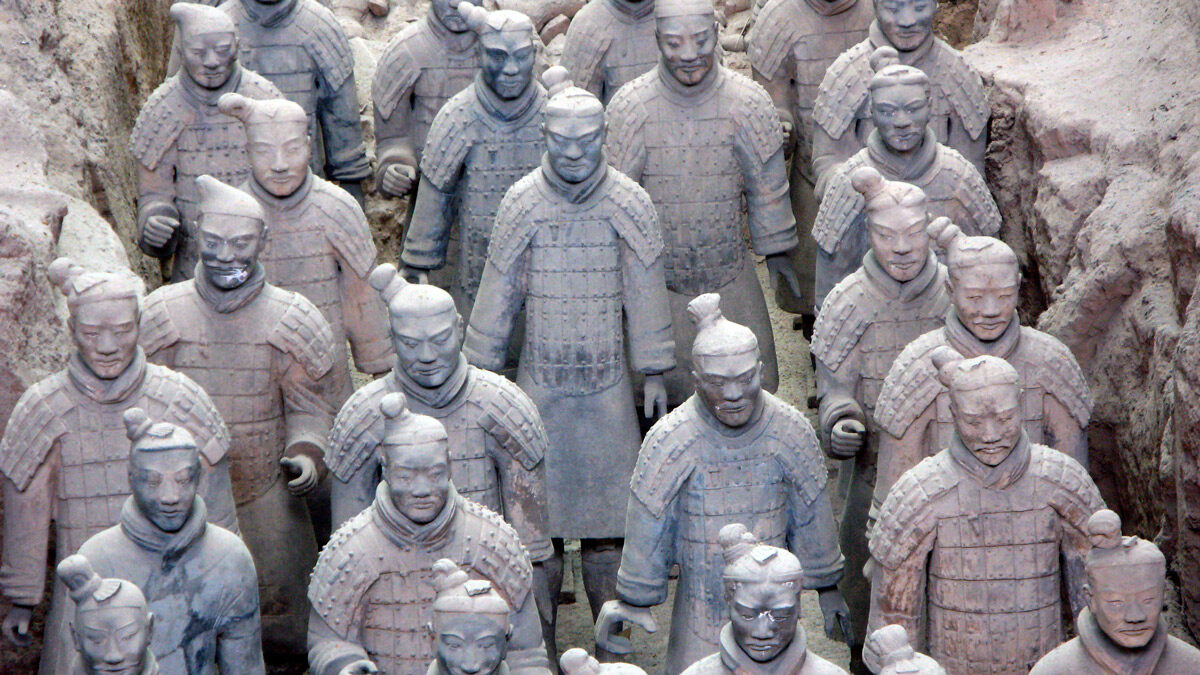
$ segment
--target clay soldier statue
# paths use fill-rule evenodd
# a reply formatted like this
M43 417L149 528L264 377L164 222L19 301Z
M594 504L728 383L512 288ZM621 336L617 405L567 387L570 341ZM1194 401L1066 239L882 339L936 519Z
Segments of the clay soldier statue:
M554 93L546 106L544 130L547 150L542 166L515 183L501 203L475 310L471 317L464 350L472 364L494 370L503 366L517 313L523 305L527 322L516 381L537 405L550 438L546 467L551 535L556 538L580 538L584 583L593 614L612 596L625 522L615 504L625 503L640 437L629 367L644 376L644 412L648 418L665 413L666 397L662 373L675 366L663 272L663 244L653 206L645 191L604 161L604 107L594 95L571 84L564 68L548 69L544 79ZM552 607L562 575L550 579Z
M151 647L154 617L141 590L131 582L118 579L101 579L85 557L76 554L67 557L57 565L57 575L67 588L75 606L70 628L76 654L69 670L70 675L159 675L159 668Z
M138 246L147 254L165 261L165 273L172 282L191 278L200 251L196 227L199 196L194 179L207 173L235 186L250 177L250 167L245 154L245 132L241 122L219 114L216 101L223 93L236 92L250 98L274 98L281 95L276 87L260 75L238 64L238 31L229 16L215 8L179 1L169 10L178 27L177 52L182 67L155 90L140 112L130 139L130 150L137 162L139 188L137 230Z
M420 181L410 227L406 230L401 258L411 278L446 265L450 240L458 240L459 249L453 279L446 280L459 310L469 317L478 290L497 210L509 186L538 166L545 148L540 127L547 93L533 77L538 51L534 26L525 15L509 10L488 11L464 1L458 3L457 10L478 37L479 70L474 82L447 102L433 122L421 160Z
M655 0L594 0L589 2L576 14L567 30L560 63L567 69L576 85L590 92L606 105L624 84L653 69L658 62L659 54L655 39Z
M1154 543L1132 536L1121 536L1121 521L1115 512L1105 509L1093 514L1087 525L1092 547L1086 558L1086 582L1082 590L1087 604L1076 619L1078 636L1059 646L1042 658L1032 670L1030 675L1070 675L1081 673L1100 675L1163 675L1200 672L1200 650L1167 633L1168 628L1162 614L1166 584L1166 558Z
M601 663L583 649L577 647L569 649L563 653L559 660L561 671L564 675L646 675L645 671L635 665L624 663Z
M426 675L506 675L510 672L505 660L509 638L512 632L509 605L487 579L473 579L451 559L441 559L433 564L433 582L437 595L432 604L432 620L429 625L435 645L436 657L429 665Z
M665 672L674 674L718 648L722 625L730 615L722 590L720 529L731 523L744 523L767 544L788 547L805 561L801 587L818 590L827 634L834 635L834 625L848 631L847 609L836 586L843 567L828 490L826 470L811 426L800 412L761 388L761 355L753 332L722 317L717 294L704 294L688 305L699 327L691 358L697 393L653 427L644 441L632 481L626 517L626 543L617 580L617 600L606 604L596 627L597 642L618 653L628 652L628 640L611 634L626 620L652 631L656 629L649 608L666 600L671 566L680 565Z
M864 657L873 672L879 675L946 675L946 671L930 657L915 651L911 645L907 632L904 627L897 624L890 624L872 632L864 646Z
M56 557L60 560L76 550L87 538L118 522L122 506L131 491L126 472L128 452L122 413L135 406L188 429L199 443L203 470L200 489L213 506L209 514L211 521L237 531L237 522L230 485L229 434L215 405L197 383L181 373L148 362L138 343L143 283L135 275L88 272L64 257L50 265L50 278L65 294L70 315L68 325L75 349L65 369L31 386L19 399L0 443L0 471L3 485L5 545L0 558L0 587L14 606L3 621L4 633L14 644L28 641L29 620L43 596L51 520L54 524ZM65 589L56 586L52 594L47 634L58 634L67 619ZM67 653L46 648L41 673L58 673L66 670Z
M137 585L144 594L155 617L151 648L164 673L244 673L252 675L265 673L262 651L258 588L254 562L245 544L234 533L206 522L206 502L197 494L200 465L197 443L186 429L166 422L155 423L138 407L124 412L130 446L128 473L133 492L122 508L120 522L87 540L78 550L102 577L122 576Z
M1006 360L988 354L964 360L950 348L943 347L928 357L948 390L955 431L946 448L904 473L887 496L869 542L874 566L870 626L875 629L895 622L913 636L925 636L927 653L952 673L1023 674L1062 640L1063 583L1073 611L1083 606L1083 560L1090 545L1085 529L1088 518L1105 504L1084 467L1065 453L1031 442L1023 427L1020 375Z
M864 643L870 588L861 571L869 557L865 537L877 470L880 430L873 420L876 400L885 377L898 353L915 338L942 326L951 304L945 267L938 263L930 247L926 196L919 187L887 180L871 167L860 167L854 176L855 186L867 196L867 227L870 249L861 259L861 267L835 287L818 314L811 350L815 362L819 402L818 430L828 456L843 461L841 486L846 502L840 523L840 545L850 571L841 587L851 605L857 646Z
M979 171L957 151L939 142L928 124L931 112L929 79L922 71L908 66L894 64L881 67L870 81L870 107L874 128L867 137L866 146L832 172L812 231L819 248L816 260L816 298L820 304L833 286L857 267L868 247L865 207L866 196L853 184L852 176L859 167L872 167L889 180L909 183L924 190L931 217L947 217L968 235L997 236L1001 225L1001 216Z
M718 650L687 667L684 675L740 675L749 673L768 675L845 675L846 671L808 650L805 631L800 621L800 598L806 576L799 559L788 550L764 544L743 524L731 523L721 528L719 535L724 565L721 580L728 619L721 628Z
M789 181L792 209L800 231L800 245L792 252L792 263L800 279L803 297L787 301L786 285L776 288L776 300L790 311L810 316L821 304L811 296L813 267L816 254L815 243L809 235L817 210L812 167L812 112L818 87L827 69L842 52L866 37L867 28L873 17L872 0L770 0L762 6L749 33L749 54L753 78L770 93L792 149Z
M309 167L311 148L306 115L299 105L285 99L256 101L231 93L219 101L220 110L245 122L248 141L247 150L253 176L241 187L262 204L271 236L260 258L268 281L282 289L302 294L319 308L333 330L333 374L328 398L331 404L339 407L353 392L346 349L348 339L357 369L370 375L388 371L391 358L384 307L366 280L375 263L376 249L367 220L359 204L344 190L314 174Z
M765 256L772 281L781 276L799 287L786 253L797 245L796 226L787 202L787 179L780 126L769 95L758 85L720 64L716 47L718 28L711 0L655 0L656 34L661 57L658 67L624 86L609 106L608 156L613 167L640 183L650 195L661 220L666 247L665 265L675 339L676 372L667 378L670 405L680 404L693 390L688 378L690 350L695 334L684 308L699 293L721 292L733 318L755 331L764 361L764 388L774 392L778 379L774 342L765 300L745 244L743 230L748 227L754 252Z
M404 393L389 393L378 402L386 419L384 435L375 453L385 476L370 507L343 524L322 551L308 591L312 606L309 622L308 649L310 672L314 675L373 673L417 673L426 669L435 655L435 643L427 627L433 618L432 564L443 557L456 563L475 579L487 579L512 609L512 630L506 660L510 673L544 675L549 669L531 589L532 568L514 530L493 512L458 495L450 478L446 431L438 420L407 411Z
M361 202L363 197L360 182L371 174L361 128L359 106L354 76L354 58L345 32L332 12L315 0L225 0L219 7L231 16L238 27L242 63L274 83L285 97L299 104L307 112L313 147L310 166L317 175L334 181Z
M949 413L949 394L930 365L929 354L938 346L949 346L965 357L992 355L1013 364L1021 378L1021 421L1030 441L1058 449L1087 467L1087 438L1085 433L1093 402L1083 373L1069 349L1055 337L1021 324L1016 309L1021 276L1016 257L1009 245L990 237L968 237L942 218L930 224L930 234L946 254L949 290L953 305L944 327L928 332L910 343L896 358L876 401L875 420L882 432L879 436L879 466L874 501L876 506L882 502L895 480L925 457L932 456L949 445L955 425Z
M919 69L929 77L929 125L939 142L958 151L982 173L990 108L979 75L963 59L961 53L933 34L933 20L939 3L926 0L877 0L874 4L875 16L866 39L841 54L829 68L820 85L813 107L813 166L818 197L823 199L828 181L835 167L864 147L874 126L869 98L869 85L875 72L870 62L875 51L883 46L894 49L901 64Z
M257 261L267 242L264 208L252 196L205 175L198 179L201 195L199 229L203 245L194 280L159 288L148 297L142 319L141 343L149 359L188 374L209 392L230 429L233 491L243 536L256 561L263 601L266 648L270 654L299 654L303 649L306 606L304 579L316 560L316 541L303 496L318 484L325 470L322 458L333 412L325 397L331 380L333 346L331 328L314 305L301 295L266 284L264 267ZM295 476L289 483L284 471Z

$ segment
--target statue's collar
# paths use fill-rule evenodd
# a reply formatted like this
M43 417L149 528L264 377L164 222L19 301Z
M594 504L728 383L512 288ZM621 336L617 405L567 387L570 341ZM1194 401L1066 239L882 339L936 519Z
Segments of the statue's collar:
M890 298L908 302L924 293L938 276L938 262L935 255L932 251L928 252L926 261L918 276L908 282L900 282L891 277L878 261L873 251L868 251L863 260L864 271L869 281Z
M788 647L773 660L761 663L750 658L735 641L731 625L727 623L721 629L719 638L720 648L720 660L727 670L738 675L795 675L801 672L808 656L806 635L802 626L798 623L792 640Z
M274 3L263 3L256 0L242 0L242 4L249 17L256 23L264 27L273 27L278 25L294 13L299 0L280 0Z
M921 145L910 155L899 155L885 144L878 129L874 129L869 133L866 145L871 161L883 168L889 179L912 183L925 174L934 163L937 157L938 141L934 130L927 125Z
M1110 672L1125 675L1152 675L1156 669L1168 642L1168 637L1165 620L1160 617L1159 624L1150 643L1141 649L1133 650L1124 649L1112 643L1111 639L1101 630L1093 614L1085 607L1078 616L1077 625L1081 645L1090 658Z
M98 377L76 352L70 356L67 367L68 378L77 389L95 402L105 404L126 401L139 391L144 381L147 361L143 349L139 346L132 362L121 374L111 380Z

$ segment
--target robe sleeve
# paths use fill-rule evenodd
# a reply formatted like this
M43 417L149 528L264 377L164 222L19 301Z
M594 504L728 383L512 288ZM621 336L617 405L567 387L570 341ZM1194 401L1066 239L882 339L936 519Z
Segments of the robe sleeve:
M630 605L648 607L663 603L667 599L669 571L675 562L674 535L678 525L678 514L677 497L673 497L667 505L662 518L656 518L637 497L631 495L628 501L624 544L621 561L617 576L616 593L618 599Z

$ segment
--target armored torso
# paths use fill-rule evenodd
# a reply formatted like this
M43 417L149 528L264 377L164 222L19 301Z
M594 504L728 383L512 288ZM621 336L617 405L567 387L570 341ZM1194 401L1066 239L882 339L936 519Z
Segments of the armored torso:
M563 48L562 65L568 69L576 85L591 92L607 104L622 86L637 77L652 70L659 60L659 54L655 33L654 0L593 0L581 8L571 22Z

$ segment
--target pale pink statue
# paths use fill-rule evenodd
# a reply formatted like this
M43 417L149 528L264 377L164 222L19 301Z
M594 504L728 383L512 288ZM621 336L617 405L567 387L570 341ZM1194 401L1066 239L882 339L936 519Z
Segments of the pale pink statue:
M1170 675L1200 672L1200 649L1168 634L1168 627L1163 615L1166 586L1166 558L1155 544L1135 536L1121 536L1121 519L1112 511L1100 510L1088 522L1088 533L1093 546L1086 559L1086 581L1083 592L1087 605L1076 618L1077 636L1053 650L1035 665L1029 675Z
M588 91L607 104L624 84L653 69L658 62L659 54L655 36L656 22L654 12L656 0L590 0L575 16L567 30L561 60L576 85Z
M616 662L612 663L601 663L584 649L576 647L566 650L559 659L560 671L564 675L646 675L644 670L632 664Z
M507 602L487 579L472 579L468 573L452 560L440 559L433 564L433 584L437 594L432 603L432 619L428 625L435 643L436 657L429 665L426 675L507 675L510 671L505 660L512 631L511 610Z
M1024 675L1038 660L1062 641L1065 596L1073 613L1085 603L1083 561L1090 547L1086 525L1088 518L1105 504L1083 465L1066 454L1031 441L1023 426L1020 374L1009 362L989 354L965 359L945 345L928 356L948 394L955 431L945 449L904 472L884 501L870 539L873 569L871 629L897 623L914 637L914 648L927 653L951 673L990 673L994 675Z
M873 631L868 637L863 650L863 658L871 672L880 675L946 675L946 671L933 659L927 655L915 651L911 644L908 634L904 627L897 624L891 624Z
M61 560L56 569L57 576L67 588L74 603L74 614L70 624L75 656L69 671L70 675L159 675L160 671L151 647L154 617L141 590L131 582L116 578L101 579L85 557L75 554Z

